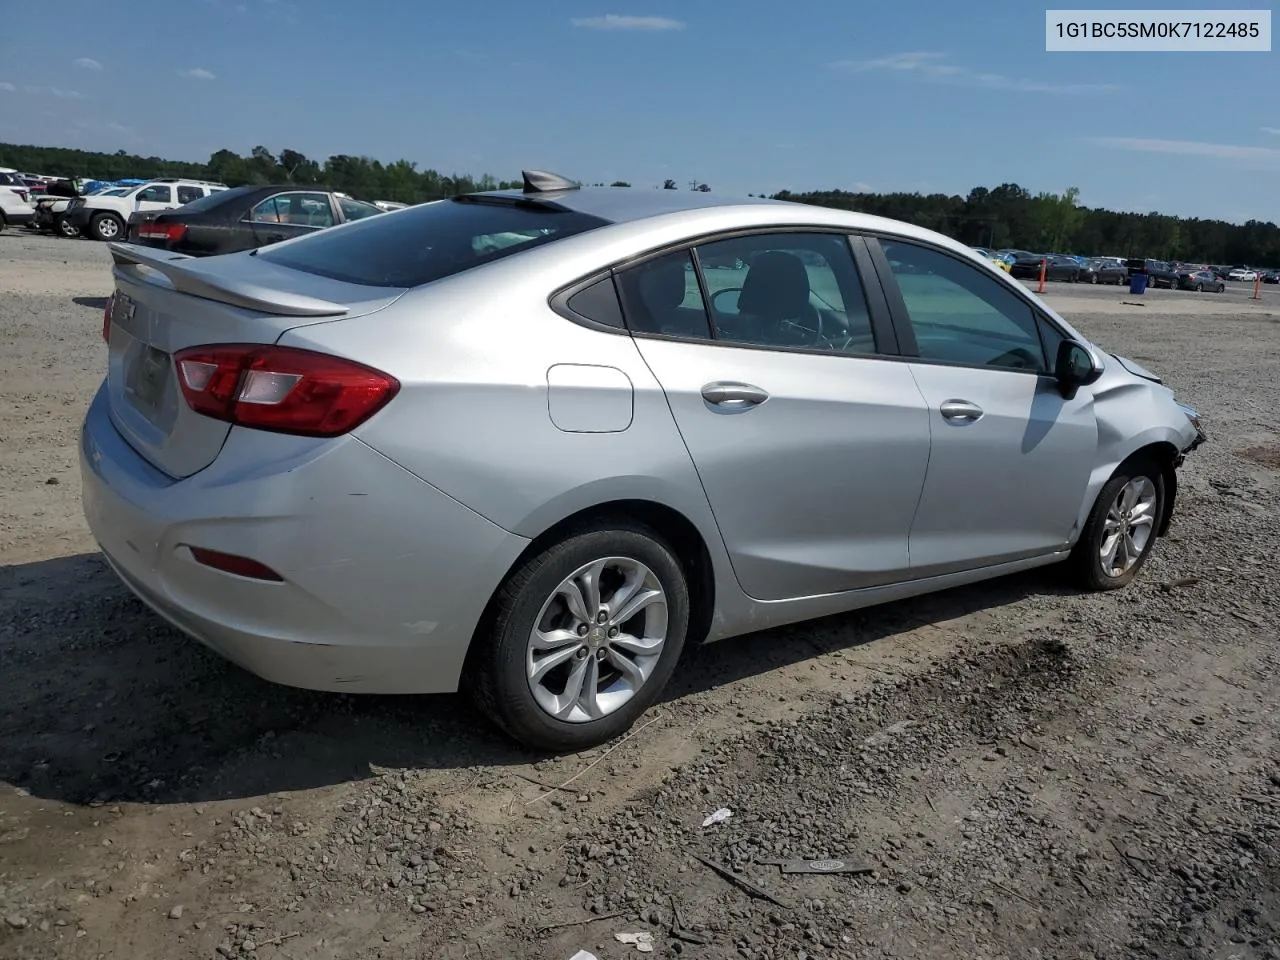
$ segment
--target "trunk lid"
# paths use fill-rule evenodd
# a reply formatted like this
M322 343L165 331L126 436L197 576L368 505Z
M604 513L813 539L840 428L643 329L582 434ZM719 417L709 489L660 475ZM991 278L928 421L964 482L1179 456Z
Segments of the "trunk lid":
M349 284L306 274L260 260L247 253L199 259L128 244L111 244L115 283L108 340L108 388L111 420L128 443L149 462L173 478L189 477L216 460L232 425L196 413L187 406L178 383L173 354L187 347L219 343L272 344L293 327L365 316L392 303L405 291Z

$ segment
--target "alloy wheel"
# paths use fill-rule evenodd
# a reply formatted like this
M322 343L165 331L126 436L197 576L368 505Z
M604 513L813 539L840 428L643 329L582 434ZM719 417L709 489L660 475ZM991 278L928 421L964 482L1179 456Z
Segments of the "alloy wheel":
M1136 476L1122 487L1106 513L1099 552L1101 567L1106 576L1114 578L1122 576L1138 562L1154 534L1155 515L1158 495L1156 485L1147 476Z
M562 581L543 604L529 637L526 655L526 671L530 689L539 707L552 718L571 723L588 723L614 713L634 697L647 682L660 661L668 630L668 606L666 593L656 574L642 562L628 557L606 557L581 566Z

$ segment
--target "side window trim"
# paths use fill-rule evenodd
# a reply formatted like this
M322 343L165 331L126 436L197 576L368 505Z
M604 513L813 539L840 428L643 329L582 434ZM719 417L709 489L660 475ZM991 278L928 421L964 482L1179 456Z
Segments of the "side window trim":
M613 334L628 335L632 332L625 323L625 315L621 306L621 298L617 290L614 270L610 268L602 271L598 271L556 291L548 300L548 305L552 311L565 319L594 331ZM568 305L569 301L579 293L604 280L609 280L618 299L618 314L623 317L623 326L616 326L588 317L573 310Z
M920 358L919 348L901 290L897 283L877 235L866 235L863 239L878 278L878 283L888 308L900 354L905 357L915 360Z
M1029 309L1036 326L1036 338L1045 357L1045 371L1024 370L1012 367L995 367L979 364L969 364L921 357L905 300L879 240L912 244L961 261L955 254L945 248L925 240L884 233L864 236L873 262L881 278L884 294L889 303L894 325L904 356L914 362L936 365L960 367L1035 376L1039 378L1052 378L1054 361L1049 355L1040 323L1047 323L1066 338L1070 339L1018 285L1010 285L1010 292Z
M689 247L689 252L704 311L707 321L710 342L714 342L720 339L708 286L697 248L705 244L694 244Z
M1047 313L1040 309L1034 309L1033 314L1036 322L1037 334L1046 357L1046 371L1043 375L1051 378L1055 377L1054 370L1056 363L1056 351L1052 353L1045 338L1046 329L1053 331L1064 341L1068 341L1076 339L1063 330Z
M866 238L860 234L848 234L847 239L853 256L855 268L866 299L874 338L878 355L891 356L900 356L902 352L900 342L886 295L886 291L875 267Z

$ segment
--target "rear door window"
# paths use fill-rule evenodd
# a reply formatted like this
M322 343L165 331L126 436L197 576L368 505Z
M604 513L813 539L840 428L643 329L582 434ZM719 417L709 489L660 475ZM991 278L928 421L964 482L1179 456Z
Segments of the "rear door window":
M413 207L389 217L369 217L336 231L319 233L277 250L262 249L257 255L268 262L344 282L374 286L404 288L420 286L526 250L607 225L609 221L585 213L532 203L457 198Z
M292 192L275 195L261 202L252 209L250 217L253 222L289 224L299 226L321 228L334 226L334 218L328 195L323 193Z

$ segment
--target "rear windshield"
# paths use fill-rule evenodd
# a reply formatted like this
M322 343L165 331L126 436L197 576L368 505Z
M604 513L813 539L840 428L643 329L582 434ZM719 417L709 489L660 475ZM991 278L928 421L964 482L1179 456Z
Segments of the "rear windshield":
M322 231L281 249L263 248L257 256L271 263L349 283L385 287L412 287L426 284L537 246L606 225L609 221L583 213L538 205L472 201L454 199L419 205L385 216L372 217L338 229Z

